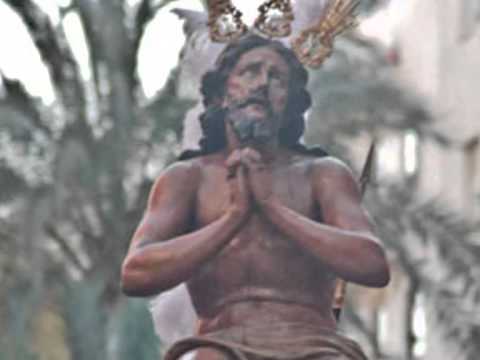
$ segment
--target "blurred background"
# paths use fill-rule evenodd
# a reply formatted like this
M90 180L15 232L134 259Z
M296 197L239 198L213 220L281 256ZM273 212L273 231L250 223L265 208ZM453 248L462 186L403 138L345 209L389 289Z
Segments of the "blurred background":
M185 148L195 147L199 137L197 118L200 111L198 88L199 77L210 65L222 46L209 43L202 0L0 0L0 360L42 360L159 359L169 342L192 332L193 314L182 287L155 299L127 299L119 291L119 272L131 235L141 216L152 181ZM478 230L480 191L480 102L478 98L480 78L480 2L476 0L361 0L361 26L337 41L335 55L319 70L310 70L310 89L315 103L308 113L308 128L304 139L307 144L319 144L351 165L359 176L372 140L376 140L377 152L365 204L376 221L379 233L387 249L393 276L390 286L380 291L350 286L340 326L346 333L360 341L372 359L475 360L480 352L480 242ZM295 1L295 32L314 21L325 1L299 0ZM261 2L234 1L250 25Z

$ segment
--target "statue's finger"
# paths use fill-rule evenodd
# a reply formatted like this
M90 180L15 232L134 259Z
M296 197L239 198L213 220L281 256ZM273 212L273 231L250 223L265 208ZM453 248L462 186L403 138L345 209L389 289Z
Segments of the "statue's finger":
M255 162L262 162L263 160L261 154L256 150L252 148L248 147L244 149L243 148L242 155L250 159Z

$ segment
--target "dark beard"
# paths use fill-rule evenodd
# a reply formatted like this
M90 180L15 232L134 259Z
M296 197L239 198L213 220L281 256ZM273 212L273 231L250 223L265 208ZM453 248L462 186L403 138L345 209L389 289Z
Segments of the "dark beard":
M270 121L262 119L262 120L251 118L245 117L241 119L237 117L234 119L230 118L227 118L231 125L236 135L242 146L246 146L250 144L254 145L257 144L257 145L264 144L268 142L272 139L274 135L274 131L271 125Z
M251 117L242 110L255 101L248 101L243 103L235 105L226 109L226 115L225 119L230 123L236 135L242 146L255 145L261 145L270 141L275 135L274 125L276 120L270 107L266 104L261 104L266 107L267 113L266 118Z

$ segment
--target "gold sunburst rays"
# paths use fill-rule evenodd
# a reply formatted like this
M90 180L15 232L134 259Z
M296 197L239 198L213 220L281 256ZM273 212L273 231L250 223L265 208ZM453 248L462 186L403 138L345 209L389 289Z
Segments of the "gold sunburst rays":
M335 37L347 30L357 26L357 21L354 12L360 2L359 0L333 0L328 5L325 11L315 25L302 31L298 37L292 40L291 45L300 61L305 65L314 68L320 67L323 63L333 52L333 44Z

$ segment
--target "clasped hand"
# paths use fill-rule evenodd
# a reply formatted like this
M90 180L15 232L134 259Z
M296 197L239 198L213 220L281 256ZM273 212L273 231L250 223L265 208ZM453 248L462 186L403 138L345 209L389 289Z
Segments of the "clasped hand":
M251 148L245 148L233 151L226 161L226 166L228 170L231 193L231 205L235 211L239 212L239 215L247 215L251 210L255 203L261 210L273 195L273 181L271 169L263 160L259 152Z

